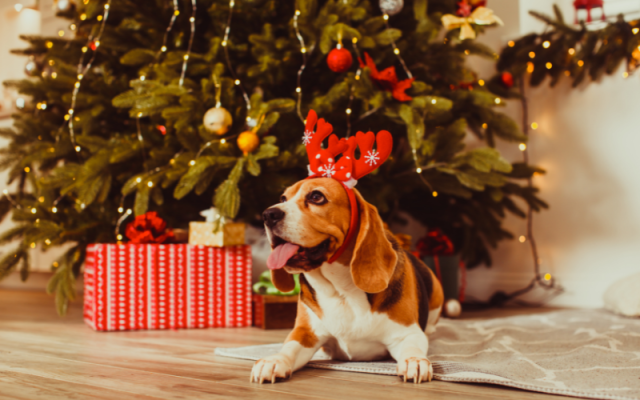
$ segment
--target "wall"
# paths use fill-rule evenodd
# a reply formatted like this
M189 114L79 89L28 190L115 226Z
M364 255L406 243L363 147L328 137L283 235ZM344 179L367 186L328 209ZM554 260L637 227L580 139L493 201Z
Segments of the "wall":
M545 176L535 178L535 184L541 188L543 197L551 206L550 210L535 216L534 224L543 272L549 272L566 288L566 292L554 300L552 304L581 307L601 307L603 291L613 282L640 270L640 199L640 181L635 163L640 142L638 123L640 96L638 74L624 80L621 70L612 75L572 90L568 81L564 81L554 89L545 85L529 90L530 116L541 127L533 132L529 147L531 160L549 171ZM532 260L528 243L513 242L501 245L493 254L495 266L470 271L468 293L474 298L485 299L497 289L515 290L527 284L532 276ZM505 22L505 27L489 30L483 40L497 50L511 39L533 31L541 32L545 26L527 14L531 10L552 14L552 0L493 0L488 3ZM507 227L518 236L525 234L525 222L517 218L508 218ZM573 20L573 9L569 0L557 1L569 22ZM493 73L491 65L474 60L470 61L482 70L482 76L487 77ZM518 104L509 104L506 111L519 121L521 117ZM512 146L502 146L510 158L520 157ZM640 10L640 3L635 0L625 5ZM542 293L535 293L529 300L542 300Z

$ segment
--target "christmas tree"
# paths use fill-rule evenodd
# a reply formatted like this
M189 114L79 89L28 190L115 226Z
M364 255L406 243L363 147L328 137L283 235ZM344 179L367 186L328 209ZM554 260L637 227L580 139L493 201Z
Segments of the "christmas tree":
M394 135L394 150L388 162L357 187L388 221L401 209L431 228L440 227L453 241L469 266L491 263L488 249L513 236L502 225L506 212L525 217L523 206L538 210L545 205L526 181L537 169L524 163L510 163L494 148L499 140L520 144L527 141L517 123L499 111L504 102L465 65L468 54L497 59L495 52L472 39L486 28L470 22L469 14L485 10L480 1L434 0L395 1L339 0L178 0L170 1L78 0L60 14L70 19L76 39L25 37L30 46L18 53L33 56L39 66L34 77L7 83L32 99L15 118L15 127L0 132L12 142L2 153L2 167L10 170L9 183L15 183L2 201L2 216L10 212L17 226L2 234L2 242L18 242L16 250L0 261L0 278L17 267L26 279L29 269L28 250L39 245L44 248L72 244L58 264L48 290L55 292L59 312L64 312L68 299L73 298L73 282L80 272L86 244L121 240L116 227L127 218L129 208L136 216L154 209L174 227L184 227L212 203L227 217L260 224L260 212L277 201L283 189L308 175L303 141L304 119L310 108L332 123L337 136L386 129ZM471 135L483 145L466 146Z

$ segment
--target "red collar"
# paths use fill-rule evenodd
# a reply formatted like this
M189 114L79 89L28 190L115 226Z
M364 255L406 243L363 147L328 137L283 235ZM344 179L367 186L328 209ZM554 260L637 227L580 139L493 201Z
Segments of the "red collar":
M349 245L353 238L354 238L359 218L358 206L354 191L346 185L343 182L339 181L342 185L346 191L349 200L351 212L349 229L345 238L341 246L327 262L331 263L335 262L343 253ZM305 179L317 178L321 176L310 176Z

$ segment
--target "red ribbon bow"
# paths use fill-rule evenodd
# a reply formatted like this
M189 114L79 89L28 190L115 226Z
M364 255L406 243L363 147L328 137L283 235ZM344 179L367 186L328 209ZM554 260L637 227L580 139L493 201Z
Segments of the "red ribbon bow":
M389 67L379 72L371 57L365 51L365 63L359 57L359 61L361 68L368 67L370 70L370 78L378 84L383 90L391 92L395 99L402 102L411 100L413 98L404 92L410 88L415 78L412 78L399 81L396 72L395 67Z
M417 243L417 249L422 257L429 256L449 256L454 254L454 246L450 239L443 233L441 229L437 228L428 232L426 236Z
M158 216L156 212L148 212L144 214L137 216L134 221L128 224L125 233L130 242L136 244L144 244L153 243L158 244L163 243L170 239L174 238L174 233L166 228L166 222Z

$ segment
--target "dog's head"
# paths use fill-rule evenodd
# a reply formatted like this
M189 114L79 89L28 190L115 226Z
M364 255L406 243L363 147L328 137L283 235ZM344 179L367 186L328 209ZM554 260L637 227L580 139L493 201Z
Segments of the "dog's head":
M273 251L268 261L268 265L272 272L272 281L278 289L285 292L293 290L294 282L290 273L308 272L321 266L343 245L349 231L351 211L349 199L345 189L339 181L329 178L319 178L301 181L290 187L284 192L280 203L269 208L263 214L266 229ZM351 258L348 262L353 280L357 287L368 293L380 292L387 287L397 261L397 255L385 234L382 221L375 207L365 201L359 193L354 190L358 205L359 223L357 236L349 248L339 260Z

